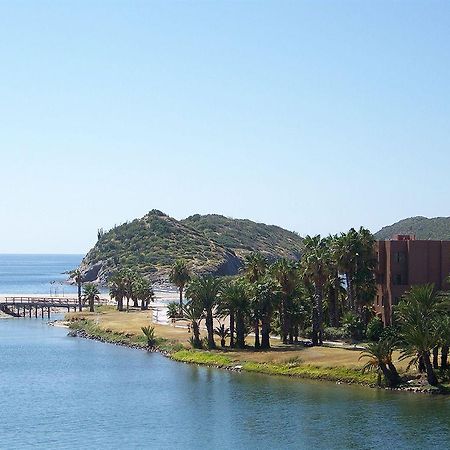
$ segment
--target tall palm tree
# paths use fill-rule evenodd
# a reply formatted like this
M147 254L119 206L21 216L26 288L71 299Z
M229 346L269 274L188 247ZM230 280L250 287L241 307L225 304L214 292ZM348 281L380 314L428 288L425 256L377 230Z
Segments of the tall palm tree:
M261 319L261 342L260 346L262 349L266 349L270 348L270 336L272 315L275 308L282 293L279 286L276 282L268 277L267 277L260 281L254 288L255 298Z
M291 312L293 299L295 295L299 280L297 267L295 263L284 258L279 260L271 266L271 272L277 281L280 287L281 294L280 311L279 309L281 336L283 344L293 343L293 332Z
M433 385L437 385L438 381L431 362L430 351L439 344L439 330L436 326L442 304L443 297L437 292L432 284L415 286L410 289L410 290L399 303L394 312L396 319L400 326L400 332L402 343L402 358L413 358L412 363L421 360L425 368L429 384Z
M191 274L186 261L182 259L177 259L173 265L170 272L169 277L170 282L174 284L179 290L179 305L180 313L182 316L183 308L183 291L185 286L191 278Z
M241 294L238 283L235 279L224 284L221 294L219 303L217 306L217 314L221 317L229 317L229 321L230 347L233 348L235 347L235 335L236 303L239 302L239 298Z
M94 312L94 307L95 301L99 299L100 292L98 288L95 284L91 283L88 283L84 285L83 290L83 295L84 299L88 302L90 312Z
M313 345L323 345L323 292L328 273L330 256L326 241L319 235L312 237L307 235L304 240L305 250L301 263L301 271L304 278L313 284L314 288L314 298L312 316L312 341Z
M152 285L150 281L140 276L134 280L133 285L133 295L136 299L141 301L141 310L145 310L148 309L148 303L154 301L154 293Z
M124 279L121 272L117 271L110 277L108 282L109 288L110 297L117 302L117 308L119 311L123 311L123 300L126 295L126 288Z
M208 337L208 349L215 349L216 345L214 339L213 310L217 303L222 287L222 281L218 278L207 275L204 275L193 278L187 287L186 294L192 301L202 305L205 312L206 320L206 325Z
M243 271L245 279L251 284L255 284L259 282L266 273L268 268L268 263L266 258L259 252L255 252L246 256ZM258 303L254 296L251 297L253 298L252 305L252 315L253 329L255 337L255 348L260 348L260 336L259 325L260 319Z
M184 305L183 310L184 317L189 321L193 332L192 346L195 348L201 348L202 346L200 338L200 325L201 321L204 317L204 313L203 306L197 302L191 300Z
M82 286L83 278L82 273L80 269L75 269L71 274L73 278L77 285L78 299L78 307L79 311L82 311Z

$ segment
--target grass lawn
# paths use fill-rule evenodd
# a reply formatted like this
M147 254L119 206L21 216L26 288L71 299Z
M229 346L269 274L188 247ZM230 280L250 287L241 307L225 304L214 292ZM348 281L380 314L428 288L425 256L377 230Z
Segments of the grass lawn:
M229 349L219 349L215 351L195 351L190 349L189 340L191 335L186 328L152 323L152 311L129 310L130 312L119 312L112 307L101 307L94 313L85 312L79 313L70 313L66 315L67 320L72 321L86 320L90 327L98 333L108 333L117 338L122 336L136 343L145 343L140 327L152 324L161 347L170 351L174 360L225 367L242 366L243 370L274 374L355 382L370 384L375 381L375 374L362 374L360 369L364 363L358 360L361 351L341 348L321 347L304 347L297 345L282 345L278 339L271 340L272 349L268 351L255 351L250 348L245 350ZM406 370L407 361L398 361L398 352L394 357L394 362L400 371ZM248 337L247 342L252 343L252 338ZM206 331L202 330L202 336L206 336Z

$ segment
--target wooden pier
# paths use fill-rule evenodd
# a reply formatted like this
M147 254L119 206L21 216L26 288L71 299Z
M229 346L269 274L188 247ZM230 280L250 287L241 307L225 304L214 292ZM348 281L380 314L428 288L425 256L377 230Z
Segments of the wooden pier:
M33 317L50 318L51 311L54 309L66 309L69 313L72 309L75 311L79 310L78 297L50 297L28 296L8 296L6 297L0 297L0 311L15 317ZM103 299L99 299L94 302L96 306L104 305L108 304L108 300ZM88 308L88 306L84 304L83 308Z

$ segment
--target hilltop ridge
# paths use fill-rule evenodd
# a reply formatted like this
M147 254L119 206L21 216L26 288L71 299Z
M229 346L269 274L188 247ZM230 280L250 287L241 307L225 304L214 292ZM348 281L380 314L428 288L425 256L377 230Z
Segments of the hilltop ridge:
M257 223L247 219L234 219L215 214L201 215L194 215L179 221L158 210L153 210L141 218L119 225L100 235L97 242L84 258L80 266L86 281L105 282L111 273L119 267L132 267L151 279L163 281L167 280L171 265L178 258L186 259L195 274L208 273L218 275L236 275L242 266L246 254L255 251L261 252L270 260L281 258L299 259L302 251L302 238L295 233L277 226Z

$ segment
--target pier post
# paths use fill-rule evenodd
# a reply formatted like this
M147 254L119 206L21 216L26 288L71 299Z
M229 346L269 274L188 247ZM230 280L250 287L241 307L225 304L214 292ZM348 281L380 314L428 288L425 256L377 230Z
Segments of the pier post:
M38 308L39 307L35 306L35 318L37 318L38 314Z
M41 306L41 318L44 318L44 306Z
M47 316L49 320L50 318L50 306L48 306L47 311Z

